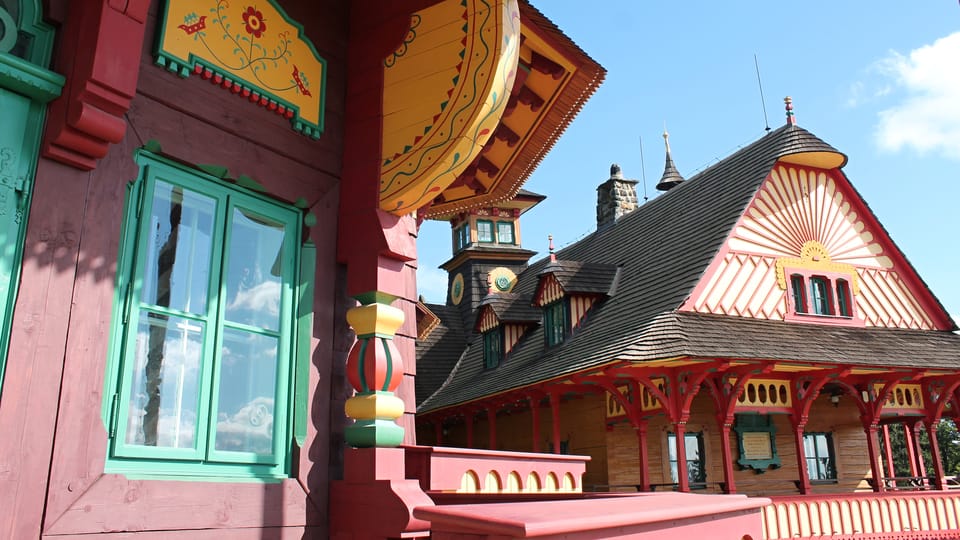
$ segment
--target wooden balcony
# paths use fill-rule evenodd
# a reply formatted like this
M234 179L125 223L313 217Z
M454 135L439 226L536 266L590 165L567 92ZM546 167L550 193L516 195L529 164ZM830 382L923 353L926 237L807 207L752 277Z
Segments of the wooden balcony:
M934 539L957 538L960 533L960 492L940 491L918 492L859 493L801 496L771 497L772 502L762 509L764 538L768 540L804 538L859 539L877 538L890 539Z

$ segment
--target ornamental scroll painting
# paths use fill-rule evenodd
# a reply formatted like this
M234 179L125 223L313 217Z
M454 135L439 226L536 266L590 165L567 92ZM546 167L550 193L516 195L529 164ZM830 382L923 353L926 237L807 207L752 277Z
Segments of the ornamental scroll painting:
M184 77L193 73L231 92L290 120L295 130L317 140L323 130L326 65L297 22L291 20L275 2L270 0L171 0L166 3L157 52L157 64Z

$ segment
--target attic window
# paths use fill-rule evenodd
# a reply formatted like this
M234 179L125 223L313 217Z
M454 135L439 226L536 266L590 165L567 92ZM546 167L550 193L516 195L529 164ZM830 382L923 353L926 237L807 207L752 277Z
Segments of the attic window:
M497 240L499 244L514 244L514 227L512 222L508 221L497 221Z
M469 223L465 223L454 230L454 251L457 252L467 247L471 242L470 228Z
M567 333L567 311L566 302L562 299L544 306L544 326L546 345L551 346L558 345L564 341Z
M817 274L801 271L794 271L790 276L789 284L790 292L790 304L787 318L817 320L824 323L830 319L839 321L854 319L854 305L849 277L843 275Z
M502 330L499 326L491 329L483 333L484 349L484 369L493 369L499 366L502 360L503 342L503 334Z

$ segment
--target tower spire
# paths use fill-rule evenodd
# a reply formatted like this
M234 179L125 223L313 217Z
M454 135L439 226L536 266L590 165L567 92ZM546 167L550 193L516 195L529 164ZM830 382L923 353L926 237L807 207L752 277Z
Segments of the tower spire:
M669 134L665 129L663 133L666 154L665 161L665 166L663 174L659 182L656 187L657 190L663 191L667 191L685 181L676 168L671 155L671 151L669 143Z

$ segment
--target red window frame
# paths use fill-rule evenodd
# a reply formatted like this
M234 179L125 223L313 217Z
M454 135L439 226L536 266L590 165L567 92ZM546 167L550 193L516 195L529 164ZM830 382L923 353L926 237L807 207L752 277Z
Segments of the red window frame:
M788 288L786 296L787 300L787 309L785 320L790 321L843 326L864 326L864 321L857 316L857 308L852 292L851 283L855 276L849 274L807 269L793 269L787 268L783 271L788 278L787 282ZM812 296L811 281L814 277L824 281L830 309L828 314L818 314L812 304L814 300ZM848 314L843 314L839 297L838 283L842 280L845 284L844 291ZM801 310L797 309L796 300L797 296L795 289L798 278L803 284L801 295L804 305Z

